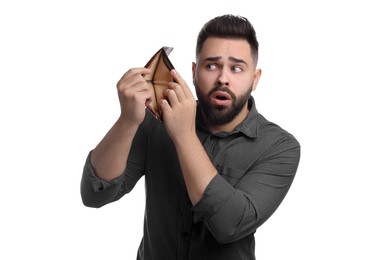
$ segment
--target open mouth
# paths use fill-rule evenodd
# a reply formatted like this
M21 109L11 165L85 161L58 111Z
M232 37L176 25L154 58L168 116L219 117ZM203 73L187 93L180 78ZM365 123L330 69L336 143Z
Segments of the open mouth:
M230 100L231 100L231 99L230 95L226 92L222 91L216 91L212 96L212 98L214 98L221 101Z
M229 99L225 96L219 96L219 95L215 97L216 99L221 100L227 100Z
M215 91L211 96L211 101L213 105L220 106L225 106L223 107L230 105L232 101L232 97L230 96L228 92L222 91Z

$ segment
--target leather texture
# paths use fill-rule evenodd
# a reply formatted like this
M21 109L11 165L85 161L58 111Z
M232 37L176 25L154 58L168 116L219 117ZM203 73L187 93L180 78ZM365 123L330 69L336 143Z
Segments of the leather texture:
M168 88L168 83L174 81L174 80L170 72L174 68L168 56L174 48L164 46L155 53L145 66L146 68L150 68L152 71L152 73L144 76L150 86L150 91L153 92L152 95L151 102L148 106L148 108L156 118L157 120L162 121L162 113L158 103L163 97L164 90Z

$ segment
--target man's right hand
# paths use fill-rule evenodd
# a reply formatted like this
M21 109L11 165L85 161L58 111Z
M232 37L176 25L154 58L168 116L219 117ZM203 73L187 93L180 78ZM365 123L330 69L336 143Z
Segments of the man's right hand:
M118 82L117 84L117 88L121 109L121 113L120 118L121 118L132 124L140 125L143 121L145 117L145 107L149 105L152 93L143 75L151 73L151 70L147 68L132 68L126 72Z

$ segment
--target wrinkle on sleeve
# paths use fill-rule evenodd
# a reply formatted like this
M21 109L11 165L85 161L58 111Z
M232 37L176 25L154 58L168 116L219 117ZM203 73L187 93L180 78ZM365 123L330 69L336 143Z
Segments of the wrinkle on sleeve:
M294 140L287 140L273 147L265 158L259 159L245 174L234 187L220 175L216 176L207 186L201 199L193 208L194 218L194 222L203 221L219 243L230 243L242 238L252 233L271 216L281 203L288 191L291 185L298 167L300 155L300 147L298 142Z
M132 143L124 172L119 177L109 181L99 179L96 175L91 162L92 150L89 154L85 163L81 180L81 195L84 205L90 207L100 207L120 199L123 196L131 191L138 181L143 176L147 147L146 149L147 137L145 124L150 124L151 118L150 120L151 115L149 115L138 129Z
M88 156L85 163L80 187L82 200L85 206L92 207L100 207L104 205L119 199L118 195L123 187L122 183L124 182L124 174L123 174L117 178L110 181L99 179L96 175L91 163L91 158L92 150Z

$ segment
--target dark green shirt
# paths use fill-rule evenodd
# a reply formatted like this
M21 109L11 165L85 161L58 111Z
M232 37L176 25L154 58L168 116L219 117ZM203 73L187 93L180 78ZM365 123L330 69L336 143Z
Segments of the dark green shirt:
M255 241L254 234L257 228L271 216L283 200L294 178L300 158L300 145L293 136L275 124L268 121L257 112L253 97L249 101L250 114L233 132L212 134L202 127L199 110L197 114L197 134L207 153L219 173L208 185L200 201L194 207L189 200L175 148L163 125L156 120L148 112L137 132L129 155L126 169L122 176L109 182L98 179L95 175L88 156L81 182L81 192L84 205L92 207L99 207L117 200L130 191L141 177L145 175L146 197L146 207L144 221L144 233L138 253L137 259L151 259L166 260L175 259L224 260L255 259Z

